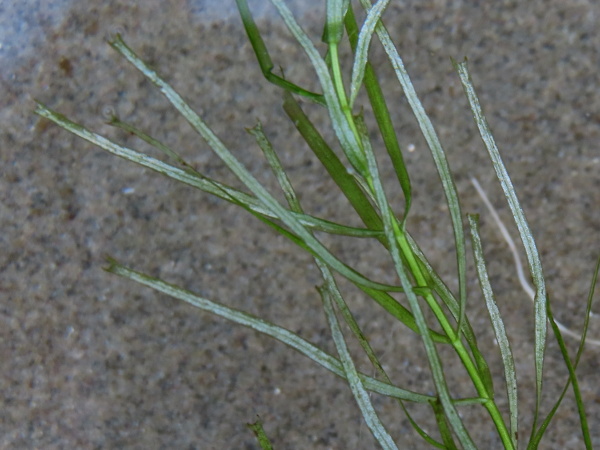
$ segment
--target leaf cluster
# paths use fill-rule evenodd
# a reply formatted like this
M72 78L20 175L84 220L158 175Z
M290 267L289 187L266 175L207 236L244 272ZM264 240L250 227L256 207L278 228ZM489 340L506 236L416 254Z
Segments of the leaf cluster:
M305 213L299 198L261 124L249 130L277 178L287 204L280 203L236 157L203 120L170 85L132 51L118 34L109 44L153 83L243 184L247 190L236 189L197 171L169 146L113 115L108 123L128 131L164 153L169 163L110 141L38 103L37 114L113 154L238 205L312 255L323 279L318 289L337 354L331 355L285 328L131 269L110 258L107 270L277 339L346 380L369 428L382 449L398 448L373 405L368 391L395 398L417 432L432 446L443 448L476 448L458 409L466 405L480 405L491 418L505 449L518 448L518 391L515 364L501 314L494 299L475 215L468 215L468 226L478 277L502 357L507 388L508 421L499 408L489 366L478 345L475 333L467 315L466 275L466 232L458 195L446 155L432 123L420 101L403 62L381 19L390 0L360 1L366 16L360 28L349 0L328 0L323 41L326 48L325 56L311 41L282 0L271 0L287 27L305 53L319 80L321 92L312 92L273 72L274 66L246 0L236 0L241 18L265 78L283 90L283 110L363 222L364 227L352 227ZM536 377L534 422L527 446L536 448L569 386L573 388L580 415L581 431L587 447L591 447L590 435L575 371L584 347L587 319L576 358L572 361L565 347L561 331L553 319L536 244L481 107L465 61L454 64L468 100L476 124L519 231L534 286L535 333L534 338ZM458 292L454 293L444 283L406 227L412 204L411 181L389 112L386 99L369 58L369 47L376 37L382 45L434 159L451 218L457 264ZM417 393L393 384L344 299L335 279L345 277L388 313L422 338L436 394ZM340 259L317 238L316 231L370 240L386 249L393 264L397 281L393 286L370 279ZM543 419L539 412L548 321L557 339L570 376L553 410ZM379 166L361 109L356 104L360 90L364 89L404 199L403 212L393 211L383 187ZM450 345L472 383L477 396L470 398L456 398L448 385L438 348ZM298 100L302 98L327 109L339 149L332 148L311 121ZM340 324L340 318L347 324L375 369L376 378L358 371ZM405 402L429 404L438 425L439 438L427 433L408 413ZM343 39L348 39L354 57L347 85L339 53ZM263 448L272 448L260 422L250 425ZM588 315L598 270L597 266L588 297ZM425 318L432 314L437 323L432 327Z

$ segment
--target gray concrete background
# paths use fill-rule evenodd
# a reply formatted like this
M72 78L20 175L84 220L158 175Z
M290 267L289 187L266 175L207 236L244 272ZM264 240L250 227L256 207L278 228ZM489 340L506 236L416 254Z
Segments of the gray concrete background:
M366 449L375 446L343 382L278 343L102 271L105 254L207 297L269 318L333 352L314 286L320 282L309 257L239 209L111 156L32 115L35 99L122 143L148 151L138 141L105 125L102 114L106 107L172 145L205 174L235 184L233 177L153 87L103 42L111 31L122 30L129 45L171 82L253 172L275 190L269 171L245 129L260 118L311 213L358 224L280 110L280 92L263 80L232 4L208 1L82 2L0 2L0 153L2 160L0 227L1 369L0 448L258 448L246 425L260 415L277 449ZM591 273L600 249L599 131L600 126L598 5L591 1L536 1L491 2L447 1L393 2L384 18L448 153L465 211L482 213L484 243L499 303L506 316L521 382L522 437L530 431L532 404L532 307L517 285L511 257L467 180L470 175L477 176L507 220L506 208L449 60L467 57L486 112L538 242L556 314L568 326L580 324ZM449 226L431 159L378 44L372 50L392 107L402 147L416 146L407 154L415 195L410 228L451 287L455 287ZM411 390L432 391L418 339L348 287L348 298L395 382ZM275 61L290 79L315 87L315 77L268 2L252 2ZM367 242L324 240L341 257L380 280L389 277L389 265ZM579 371L595 445L599 443L598 349L588 348ZM558 413L541 448L582 448L573 401L569 398ZM501 368L472 270L470 274L471 318L495 370L498 395L502 397ZM393 402L373 396L393 436L406 448L426 448ZM566 379L556 344L548 344L545 412ZM499 447L487 416L476 408L464 410L480 448ZM295 1L294 11L317 43L322 25L323 5L307 8ZM443 352L454 393L472 394L461 368L448 352ZM417 418L433 430L428 409L410 408ZM388 190L401 206L401 197L388 172ZM319 123L327 120L317 108L307 107ZM600 338L596 321L590 335Z

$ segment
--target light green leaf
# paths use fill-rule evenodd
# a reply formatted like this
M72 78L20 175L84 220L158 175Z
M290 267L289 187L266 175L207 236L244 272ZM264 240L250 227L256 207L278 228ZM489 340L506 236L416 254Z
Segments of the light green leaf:
M352 73L349 104L351 109L353 106L365 73L365 67L368 61L368 52L372 36L378 21L387 7L390 0L380 0L369 10L363 26L360 30L355 56Z
M324 309L332 334L334 342L342 363L344 371L352 392L366 422L373 435L382 448L393 450L398 448L381 422L377 414L372 405L371 400L357 372L351 356L347 348L345 340L334 312L331 297L330 285L332 278L327 268L322 264L318 264L325 280L325 285L319 289L323 301Z
M200 309L222 317L233 322L253 329L261 333L272 337L293 348L311 359L331 372L346 379L344 370L340 361L302 338L286 329L270 323L262 319L241 311L223 305L196 295L191 292L165 282L157 278L130 269L109 258L109 265L105 270L141 284L190 304ZM418 403L428 403L434 401L435 397L421 394L406 390L381 382L363 374L358 374L367 389L384 395Z
M293 212L302 213L303 211L297 196L287 175L281 163L270 142L264 133L260 121L254 128L246 130L254 136L273 172L276 177L279 184L282 189L287 202Z
M260 200L253 196L202 175L194 170L178 168L146 155L115 143L93 132L38 103L35 113L46 118L74 134L117 156L145 167L176 180L228 201L242 206L266 218L273 219L278 218L275 214L264 206ZM315 230L330 233L365 238L378 237L382 235L382 231L346 226L305 214L290 212L303 226ZM164 145L153 139L149 139L147 142L158 145L160 149Z
M477 126L483 141L486 147L502 189L507 200L526 252L529 269L532 276L536 291L534 302L535 326L534 356L536 371L536 407L532 433L536 427L542 395L543 366L547 331L546 289L540 257L534 239L523 211L518 200L515 190L500 154L486 119L484 115L469 73L466 61L455 65L468 100Z
M503 363L509 408L511 437L514 447L517 448L518 422L518 401L516 372L513 355L508 338L502 317L495 301L494 296L487 272L481 241L478 229L478 217L469 213L468 217L472 238L473 250L479 283L483 293L501 355Z

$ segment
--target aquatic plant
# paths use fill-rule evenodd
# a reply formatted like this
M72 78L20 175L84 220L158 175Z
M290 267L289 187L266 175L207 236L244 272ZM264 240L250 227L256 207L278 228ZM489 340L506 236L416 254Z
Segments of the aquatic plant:
M510 340L492 290L479 231L478 215L467 215L468 229L466 233L458 194L442 144L416 92L402 60L381 19L390 0L360 1L366 16L359 28L350 2L341 0L328 0L323 40L326 50L325 57L306 34L282 0L272 0L286 26L305 52L318 78L321 92L313 92L276 73L266 46L245 0L236 0L242 21L265 78L283 90L283 109L364 224L359 228L306 214L295 189L260 123L248 131L261 149L281 188L287 204L282 204L232 153L206 123L160 75L141 60L117 33L109 44L154 84L247 189L239 190L199 172L176 151L147 133L111 114L110 124L126 130L164 153L168 162L117 144L38 103L37 114L111 153L240 206L311 255L323 278L318 290L337 355L331 355L293 332L263 319L210 300L109 259L107 271L132 280L281 341L347 381L366 424L382 448L397 448L391 433L374 407L370 393L393 397L407 415L413 428L430 445L440 448L476 448L468 424L460 414L461 408L476 406L489 416L505 449L524 447L524 433L519 434L518 384ZM591 449L591 438L576 373L584 346L598 270L596 265L588 297L586 319L580 335L554 321L538 250L521 205L485 117L465 61L454 63L480 134L517 227L534 287L530 288L535 312L534 341L535 380L533 422L526 445L536 449L569 387L574 391L584 444ZM411 234L406 219L418 205L412 203L411 173L419 169L406 166L388 107L388 97L379 84L375 67L369 63L369 47L375 37L381 42L434 159L452 224L458 283L457 293L450 290ZM338 281L343 278L352 283L380 308L420 336L436 392L428 393L415 392L394 384L345 300ZM477 274L501 356L506 386L507 412L501 409L486 356L478 345L467 298L467 234L470 238ZM397 280L391 284L373 280L336 256L319 238L319 232L366 240L385 249ZM540 411L548 322L559 345L569 377L553 409L544 417ZM441 347L453 349L456 364L461 364L471 382L474 394L469 397L456 397L447 379L440 351ZM326 109L337 144L334 150L305 112L300 98ZM381 164L391 164L404 197L402 211L393 210L380 173ZM345 323L373 366L374 378L358 370L339 319ZM435 435L414 420L405 406L409 403L429 405L439 429ZM385 163L375 155L364 111L371 111L389 159ZM352 52L352 67L343 67L340 51L343 39L348 39ZM569 354L563 339L564 332L581 340L574 360ZM259 421L251 426L262 448L272 447ZM357 105L363 89L370 107L366 110ZM528 282L521 269L517 275L527 291Z

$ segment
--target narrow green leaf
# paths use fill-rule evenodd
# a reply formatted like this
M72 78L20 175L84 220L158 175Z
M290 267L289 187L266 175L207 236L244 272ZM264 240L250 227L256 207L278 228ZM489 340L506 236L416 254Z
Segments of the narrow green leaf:
M368 12L367 16L359 34L355 52L355 58L352 72L349 104L351 109L355 101L360 87L363 82L365 72L365 68L368 60L368 52L372 36L378 21L387 7L390 0L379 0Z
M596 266L591 280L590 287L586 304L586 309L582 335L580 343L576 357L576 361L575 365L577 365L579 361L583 351L585 344L589 341L587 338L587 334L589 325L589 321L592 314L591 308L592 308L593 299L596 286L598 280L598 276L600 269L600 256L596 262Z
M326 369L342 378L346 378L343 367L340 361L302 338L286 329L270 323L252 315L204 298L184 289L167 283L159 279L133 270L122 265L113 259L108 258L109 265L105 270L109 272L134 281L170 296L186 302L200 309L222 317L233 322L247 327L274 338L303 354ZM418 403L429 403L435 400L434 396L425 395L402 389L374 379L363 374L358 374L366 388L383 395Z
M463 63L455 63L455 67L458 73L476 123L483 141L487 149L497 176L512 213L525 249L529 268L536 290L534 302L535 328L535 339L534 344L536 375L536 405L532 433L533 433L537 425L542 394L543 366L546 343L547 327L546 289L540 257L534 239L523 211L518 200L515 190L500 154L486 119L484 115L468 70L466 59Z
M377 441L383 449L396 449L398 448L380 420L371 402L369 395L364 386L362 381L359 376L351 356L347 348L345 340L334 312L331 297L331 287L328 281L332 279L328 276L328 269L324 265L319 263L319 267L323 274L325 281L325 285L319 288L325 312L332 334L335 345L344 369L345 374L354 397L370 430Z
M256 422L251 424L247 424L248 428L253 431L257 439L259 444L263 450L273 450L272 444L269 439L264 430L260 417Z
M308 98L315 102L325 106L325 101L323 95L312 92L292 83L281 77L274 74L272 70L274 66L267 49L250 11L246 0L236 0L237 7L245 29L258 61L264 77L270 82L286 90Z
M382 89L371 64L367 61L365 67L364 80L364 84L372 109L386 148L405 198L405 207L402 224L403 228L411 205L411 187L410 180L390 115ZM345 19L345 23L350 44L355 53L358 43L358 37L359 32L351 5L350 5Z
M442 437L444 445L444 449L452 450L457 448L456 444L455 444L451 429L449 426L446 416L445 416L443 407L440 402L432 403L432 408L434 412L435 418L438 425L438 428Z
M530 442L528 448L533 449L537 448L546 430L559 407L571 383L577 380L575 377L575 371L577 368L585 346L587 330L591 313L591 307L600 269L600 257L597 261L590 286L587 300L585 320L582 333L572 372L569 368L569 377L560 395L551 410ZM585 410L585 405L578 388L575 391L575 399L580 419L583 437L587 449L592 448L591 443ZM570 360L564 344L560 346L562 355L568 360L567 367L570 367ZM556 322L552 319L551 323L557 338L561 331ZM553 315L549 309L548 314L551 319Z
M569 380L572 386L573 391L579 415L582 434L586 448L589 450L593 449L590 433L587 417L576 373L576 368L571 361L563 338L559 328L554 320L551 308L551 304L549 300L546 301L547 309L547 314L549 319L561 351L562 356L569 373ZM560 404L560 401L556 403Z
M382 223L378 213L369 200L355 179L326 142L306 115L292 95L285 93L283 106L284 110L313 152L327 171L330 176L347 198L362 220L370 230L382 230Z
M303 213L303 211L296 194L288 177L281 163L270 142L264 133L261 123L259 121L254 128L246 130L254 136L273 172L283 192L287 202L293 212L299 213Z
M331 298L335 303L342 314L343 318L358 341L371 363L380 375L387 383L392 384L370 344L366 338L354 316L342 296L332 274L328 268L316 261L321 271L323 277L327 285L327 289Z
M107 123L134 135L156 148L175 161L184 167L192 169L192 167L177 153L169 147L163 144L163 143L130 124L123 122L114 114Z
M471 231L473 250L478 278L490 317L503 362L509 409L511 438L515 448L517 447L518 425L518 398L516 372L513 355L502 318L494 297L493 291L490 283L484 258L482 245L478 228L478 216L469 214L468 218Z

